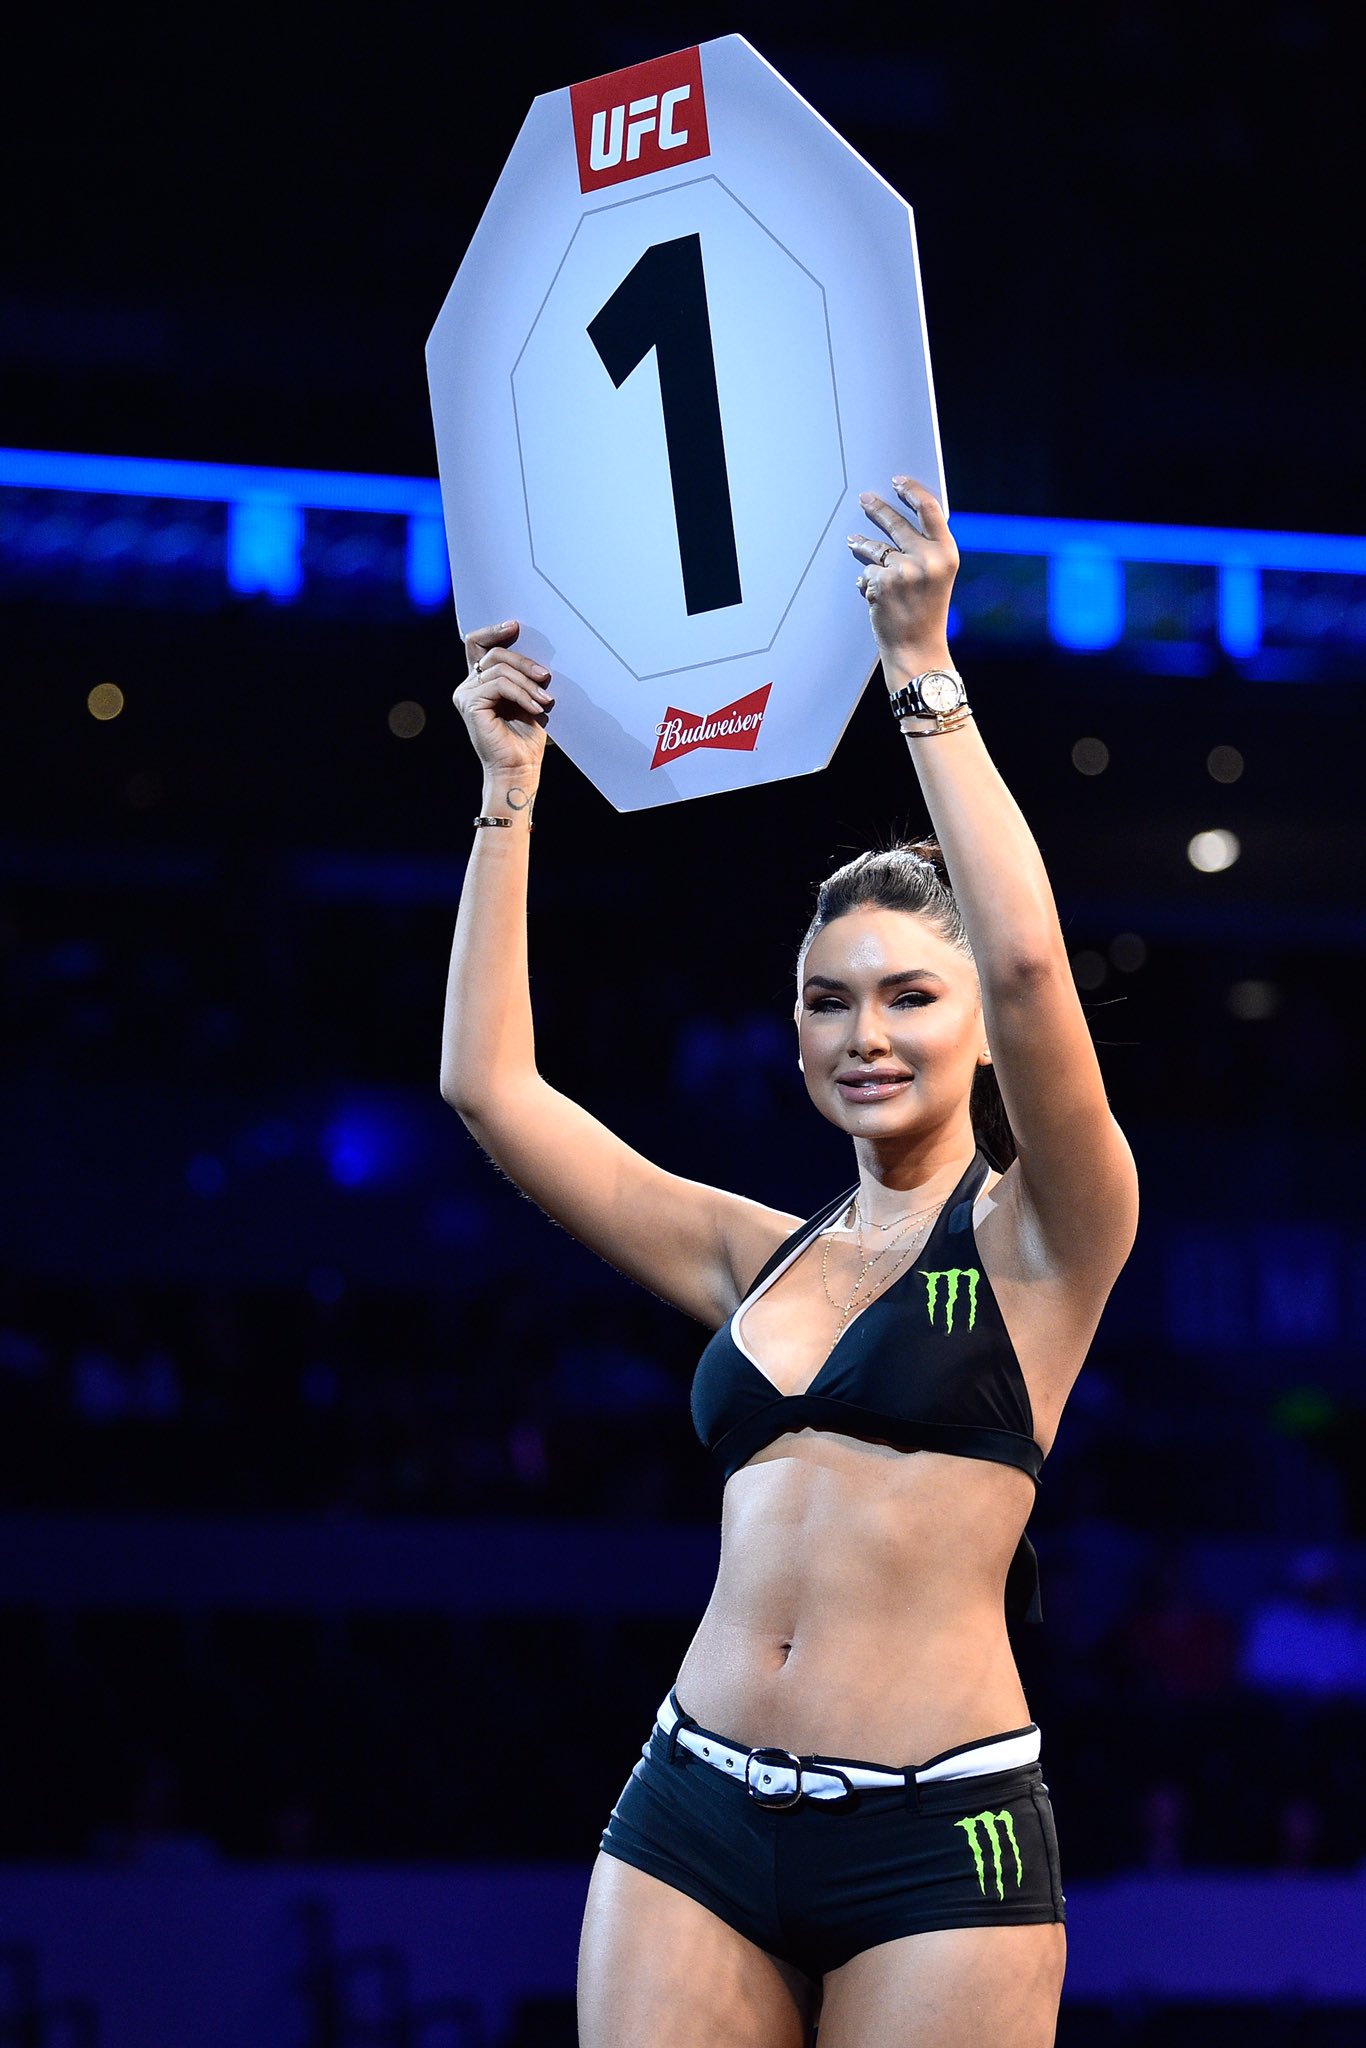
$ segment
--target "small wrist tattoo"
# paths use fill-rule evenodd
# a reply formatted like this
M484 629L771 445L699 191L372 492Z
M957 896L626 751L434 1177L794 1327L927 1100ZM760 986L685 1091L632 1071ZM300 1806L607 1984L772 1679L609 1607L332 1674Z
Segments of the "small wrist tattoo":
M519 811L526 810L530 813L533 809L535 798L534 792L529 795L521 786L511 786L506 793L506 801L513 810Z

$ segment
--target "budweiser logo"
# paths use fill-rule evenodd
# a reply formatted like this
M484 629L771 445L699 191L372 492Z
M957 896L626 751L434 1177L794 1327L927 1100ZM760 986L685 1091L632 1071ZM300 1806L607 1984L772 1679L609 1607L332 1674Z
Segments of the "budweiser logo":
M700 748L714 748L753 752L757 742L772 684L770 683L703 718L669 706L656 730L657 744L651 770Z

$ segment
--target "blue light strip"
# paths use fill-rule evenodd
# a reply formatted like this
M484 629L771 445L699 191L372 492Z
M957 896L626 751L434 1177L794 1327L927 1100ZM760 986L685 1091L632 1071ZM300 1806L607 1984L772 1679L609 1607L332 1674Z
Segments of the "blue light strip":
M1247 561L1228 560L1219 569L1218 600L1219 641L1231 656L1246 658L1257 652L1262 643L1262 604L1260 574L1255 564Z
M451 592L439 487L436 479L357 473L263 468L165 459L89 455L0 447L0 486L181 501L223 503L230 507L227 574L232 588L246 595L262 592L286 602L302 589L302 513L310 509L404 516L409 522L407 558L409 596L415 605L426 610L444 603Z
M290 602L305 588L305 515L312 511L393 516L407 521L404 576L409 603L429 611L449 602L450 582L439 486L436 479L0 448L0 487L224 506L228 509L225 573L230 589ZM996 514L957 513L953 528L965 556L1041 559L1046 565L1048 634L1056 644L1071 649L1102 652L1126 638L1125 564L1207 567L1217 573L1219 645L1233 659L1254 660L1262 648L1263 573L1270 571L1366 578L1366 536L1111 522ZM101 533L99 549L116 552L113 523ZM151 546L164 553L172 543L164 534Z
M302 548L303 536L303 510L294 503L246 499L230 503L227 548L227 578L233 589L244 595L263 593L287 602L298 596L303 584Z
M1124 625L1124 596L1122 567L1114 553L1070 540L1050 552L1048 560L1048 620L1050 636L1061 646L1084 651L1099 651L1113 646L1122 638Z
M406 581L411 600L420 608L431 609L444 604L450 592L450 577L444 523L439 507L434 516L423 513L410 515L407 526Z
M0 485L206 502L288 504L304 508L441 517L440 487L435 479L359 473L263 468L166 459L86 455L0 447Z
M954 513L954 532L962 551L1049 557L1070 544L1133 563L1145 562L1314 573L1366 575L1366 536L1095 521L1000 514Z

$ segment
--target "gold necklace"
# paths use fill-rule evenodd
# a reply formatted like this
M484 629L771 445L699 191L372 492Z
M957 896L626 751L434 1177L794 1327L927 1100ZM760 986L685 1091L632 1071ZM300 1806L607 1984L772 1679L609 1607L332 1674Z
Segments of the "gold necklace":
M893 1218L890 1222L883 1224L874 1223L869 1219L864 1217L859 1209L856 1195L853 1204L854 1213L860 1225L875 1229L883 1233L892 1228L898 1223L922 1218L936 1214L943 1205L943 1201L933 1206L900 1218Z
M900 1245L900 1235L869 1257L865 1257L861 1218L856 1199L852 1206L859 1221L858 1248L861 1264L850 1297L842 1304L835 1299L829 1287L828 1264L831 1235L824 1232L821 1268L822 1285L826 1298L838 1316L837 1337L841 1334L854 1308L867 1277L882 1260L896 1253L898 1265L908 1256L912 1248L911 1244ZM913 1213L899 1220L904 1234L912 1222L918 1222L937 1214L944 1205L942 1201L933 1208ZM895 1264L891 1270L895 1274Z

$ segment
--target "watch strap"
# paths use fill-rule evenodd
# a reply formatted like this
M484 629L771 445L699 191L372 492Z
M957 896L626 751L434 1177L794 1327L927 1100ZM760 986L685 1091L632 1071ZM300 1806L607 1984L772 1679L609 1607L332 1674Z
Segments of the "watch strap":
M966 691L961 675L955 670L948 668L935 668L916 675L889 697L889 704L893 717L898 720L911 715L940 718L951 716L967 705ZM932 706L924 701L922 687L929 677L947 677L957 687L956 701L948 707Z

